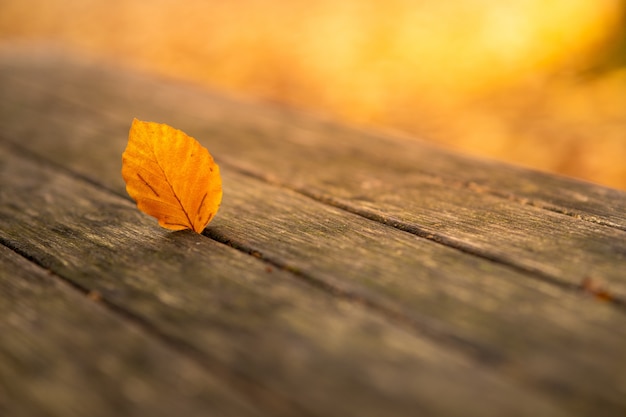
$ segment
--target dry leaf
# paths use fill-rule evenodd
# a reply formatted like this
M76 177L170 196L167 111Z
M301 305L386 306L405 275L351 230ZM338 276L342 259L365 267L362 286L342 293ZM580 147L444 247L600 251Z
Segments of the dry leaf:
M140 210L158 219L160 226L173 230L191 229L200 234L217 212L222 199L222 184L219 168L208 151L193 138L181 131L164 124L145 122L134 119L129 134L128 144L122 156L122 175L126 183L127 192L136 202Z

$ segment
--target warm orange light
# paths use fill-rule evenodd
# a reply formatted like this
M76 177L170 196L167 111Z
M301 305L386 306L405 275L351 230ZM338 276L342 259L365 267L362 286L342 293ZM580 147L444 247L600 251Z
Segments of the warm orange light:
M399 128L468 151L599 181L626 189L626 148L623 129L626 117L623 111L626 86L618 72L600 80L580 82L570 75L584 66L607 37L623 26L623 2L608 0L513 0L504 2L493 0L422 1L394 0L321 0L313 2L238 0L233 1L165 0L153 4L138 0L113 1L93 0L54 2L40 0L0 3L0 40L44 38L57 40L156 72L191 79L204 84L330 113L347 121Z

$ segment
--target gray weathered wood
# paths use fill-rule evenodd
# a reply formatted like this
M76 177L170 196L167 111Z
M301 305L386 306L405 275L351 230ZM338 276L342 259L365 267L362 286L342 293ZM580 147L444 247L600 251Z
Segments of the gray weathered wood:
M39 263L85 288L98 291L103 298L148 322L160 333L197 354L198 359L261 384L281 398L291 398L300 411L284 410L289 415L413 415L417 413L448 415L523 415L539 410L548 415L560 414L546 395L526 389L450 349L392 326L386 320L352 302L337 299L289 276L287 272L269 268L260 260L190 232L172 233L159 228L126 200L43 166L38 166L6 151L0 154L3 178L12 173L13 181L3 181L0 214L2 243L29 255ZM473 400L487 392L494 397L486 402ZM616 405L610 395L602 399Z
M336 289L366 299L408 318L419 332L425 331L444 343L451 344L490 366L514 370L530 386L567 386L578 395L573 397L570 390L562 400L586 402L595 398L604 405L614 403L619 408L620 392L613 394L605 386L619 386L623 374L614 372L616 367L622 367L625 336L619 329L624 317L614 312L613 320L607 319L608 306L598 305L590 298L586 300L553 291L548 285L536 285L517 273L444 247L310 201L295 193L270 186L240 175L225 171L225 186L231 193L211 231L222 236L230 236L279 262L285 262L313 278L330 284ZM591 357L600 353L608 360L591 368L578 357L586 352ZM581 308L581 301L594 312L591 318L572 320ZM520 351L533 351L533 364L518 355ZM13 233L28 242L37 236L25 236L21 226L16 226L21 233ZM538 336L530 337L528 331L519 333L521 326L532 329ZM71 247L70 252L56 255L63 260L77 251ZM586 338L591 333L595 334L595 343L590 345ZM551 363L552 372L544 373L545 363ZM63 199L70 201L75 185ZM576 326L575 335L569 335L571 326ZM81 262L80 258L74 261L76 269ZM25 205L33 197L25 196ZM424 317L436 317L433 323ZM38 256L43 259L50 255L45 253ZM32 173L20 177L34 178ZM533 314L526 311L532 304ZM42 217L38 212L29 217ZM595 329L598 325L605 326L602 330ZM122 285L116 278L114 285ZM145 261L145 256L135 256Z
M359 153L363 151L362 143L367 143L367 154L378 156L386 167L424 174L471 188L502 195L528 204L541 206L626 229L626 199L623 192L575 180L521 168L499 162L468 157L420 143L415 139L348 128L326 120L286 108L265 106L227 98L223 95L215 95L191 86L134 73L121 72L116 68L101 62L85 61L48 46L37 49L30 48L22 50L5 46L0 70L14 85L4 87L20 88L35 83L45 91L47 86L55 86L65 99L84 104L102 102L98 109L104 117L145 110L166 122L183 119L190 126L201 122L199 129L212 130L222 135L232 130L256 136L261 146L294 147L320 153L315 147L331 144L337 150ZM245 152L252 143L235 138L229 145ZM172 112L172 102L181 110ZM84 78L85 70L93 75Z
M563 288L573 288L587 275L607 280L615 297L623 297L624 233L620 230L624 193L456 156L420 145L397 142L284 111L276 111L201 94L187 88L102 69L60 62L0 60L0 122L4 139L21 147L0 148L7 156L5 173L27 169L28 175L3 176L1 193L21 198L1 209L4 241L71 280L102 292L104 296L174 339L227 368L265 384L309 410L322 413L363 411L352 402L333 409L333 399L348 396L370 399L361 405L374 415L394 396L389 393L426 367L435 375L442 359L464 363L463 372L476 372L480 381L506 386L514 393L504 395L502 402L467 412L496 412L532 392L531 407L555 405L572 414L620 415L625 406L625 316L620 308ZM179 288L171 288L172 262L195 265L174 271L187 277L199 265L206 276L216 273L208 265L221 265L224 247L202 241L201 246L220 255L204 260L184 234L169 234L134 212L128 202L96 189L101 186L123 195L119 166L130 120L135 116L171 123L202 140L222 164L226 190L223 208L206 235L260 255L294 273L271 271L280 275L279 283L268 284L264 265L251 259L238 268L229 261L211 290L231 288L232 270L262 276L247 297L243 286L217 292L212 297L231 314L222 319L223 312L199 313L208 299L192 294L200 286L194 278ZM368 325L392 344L428 344L424 364L410 355L396 368L380 364L398 354L385 343L364 338ZM430 405L434 414L445 414L448 397L425 403L422 379L396 395L398 416L413 406ZM243 322L258 314L254 307L264 299L268 307L287 304L298 320L286 324L272 316L261 323L269 333L254 332ZM41 190L48 177L70 178L78 173L93 185L74 180L62 198ZM307 371L334 369L341 369L335 386L319 379L300 381ZM356 382L363 373L387 376L394 388ZM307 368L295 373L289 354L307 347ZM154 296L161 291L185 300L184 308L173 310L166 300ZM338 328L347 333L330 348L320 334ZM39 174L28 171L29 159L56 162ZM334 303L346 307L322 317L319 329L314 317ZM134 247L119 262L110 260L120 247ZM225 346L236 355L216 358L215 346ZM466 248L481 258L432 242L438 238L448 245ZM447 388L459 398L471 394L455 384ZM199 323L208 323L222 330L211 337ZM266 347L255 353L241 351L239 344ZM84 205L76 209L59 201L76 199ZM321 403L317 397L320 390L336 395ZM445 358L429 356L433 346L444 351ZM553 212L581 213L585 221ZM551 212L533 206L559 203ZM34 202L50 199L57 204L52 208ZM367 220L363 216L394 224L395 228ZM523 241L509 249L502 239ZM368 322L344 317L344 309ZM538 181L544 177L551 185L542 191ZM233 327L251 335L241 341ZM15 178L33 178L27 188ZM285 293L275 297L272 285L278 285ZM266 372L279 362L280 375ZM398 228L433 237L421 239ZM599 264L591 272L579 269L592 263ZM447 372L441 386L457 377ZM327 301L329 292L344 300ZM566 264L580 258L577 269ZM563 243L560 248L553 244L559 236ZM454 172L462 167L468 178ZM529 229L544 233L527 236ZM490 224L479 224L488 215ZM15 188L5 192L5 183Z
M159 343L131 324L111 313L104 307L59 281L59 279L6 248L0 245L0 415L5 416L149 416L205 416L210 408L216 415L241 416L259 416L264 414L254 410L254 405L236 394L215 377L199 369L195 363L179 353Z
M200 96L182 88L158 84L133 76L119 76L100 68L94 76L99 81L87 89L90 78L71 71L49 71L55 86L63 85L63 94L51 91L48 79L34 90L41 100L56 103L45 122L53 123L52 118L64 121L63 130L69 129L68 108L86 124L95 127L102 116L112 124L111 141L120 140L130 118L134 116L168 122L197 137L221 158L260 176L269 177L317 198L421 236L430 238L489 259L531 272L537 277L573 288L579 286L587 277L602 281L617 300L626 301L626 238L626 193L495 164L482 163L414 143L393 141L318 122L293 113L269 112L258 106L244 106L214 97ZM22 91L38 80L22 74ZM67 147L77 154L84 153L85 140L75 148ZM103 155L113 158L114 153L109 146ZM548 206L567 215L539 207ZM466 186L469 181L481 186ZM178 110L172 113L173 102ZM597 227L598 223L611 226Z

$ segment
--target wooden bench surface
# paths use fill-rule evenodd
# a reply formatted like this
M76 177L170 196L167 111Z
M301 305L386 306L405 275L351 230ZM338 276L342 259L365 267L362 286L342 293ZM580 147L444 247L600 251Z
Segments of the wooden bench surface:
M495 162L458 155L414 140L360 130L288 109L246 101L76 57L52 48L4 48L0 53L0 409L1 416L603 416L626 416L626 193ZM133 117L170 124L196 138L212 152L223 174L224 198L218 215L202 234L162 230L153 219L139 212L126 192L119 168Z

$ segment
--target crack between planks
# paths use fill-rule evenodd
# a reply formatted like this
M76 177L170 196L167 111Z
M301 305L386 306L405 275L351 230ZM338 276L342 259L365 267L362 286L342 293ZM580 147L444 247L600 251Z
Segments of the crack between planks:
M121 194L101 183L84 174L74 170L52 160L38 154L5 137L0 134L0 146L7 148L12 152L22 156L40 164L44 164L59 171L64 174L73 178L78 179L95 187L113 194L120 196Z
M494 371L506 365L507 361L498 351L476 342L470 337L463 336L449 330L436 320L425 317L414 318L386 304L353 291L340 288L322 279L306 273L288 262L265 255L210 228L206 228L201 235L256 258L261 262L289 273L296 279L334 298L354 304L400 328L404 329L414 335L427 338L443 345L448 349L477 362ZM112 313L128 322L132 323L148 335L171 349L200 364L206 371L228 383L233 389L252 401L262 405L274 415L297 415L306 416L311 415L298 404L281 394L263 386L239 372L232 370L181 339L163 332L154 324L140 315L128 310L112 301L99 291L89 288L56 273L40 259L32 255L12 242L0 236L0 244L8 248L48 272L50 276L83 295L91 301L100 304ZM130 201L130 197L104 186L100 183L22 147L18 144L2 139L2 146L9 144L10 149L24 157L58 170L63 174L85 182L103 191L124 199Z
M426 172L420 170L419 175L430 180L435 183L480 194L486 194L498 198L514 202L518 204L537 208L579 220L615 229L626 232L626 226L603 218L574 209L569 209L540 199L523 197L514 193L501 191L480 183L473 181L463 181Z
M308 284L334 296L360 305L401 325L417 331L437 340L446 341L456 350L470 355L483 363L487 362L497 366L501 361L498 355L494 356L481 346L451 333L432 328L427 325L404 314L356 293L339 288L324 280L305 273L286 262L266 256L255 250L207 228L202 235L256 257L268 264L287 271ZM276 178L248 170L227 161L221 161L243 174L269 184L290 190L320 203L329 205L362 217L461 251L514 269L532 277L568 290L581 290L580 286L567 283L543 271L519 265L512 260L505 260L487 252L478 250L470 245L464 245L444 235L435 234L417 226L404 223L400 220L384 216L372 210L362 209L340 199L280 181ZM245 388L238 390L253 398L265 389L241 375L233 375L233 371L183 341L163 333L149 321L111 302L99 294L51 272L60 280L94 301L101 303L108 309L134 323L146 332L177 351L189 356L201 363L207 370L225 378L231 383L236 385L244 382ZM482 192L502 198L605 226L626 230L619 225L590 216L585 218L578 213L537 200L531 200L478 185L482 190L476 190L477 184L464 182L421 173L443 183L477 192ZM29 158L46 163L63 172L110 193L128 200L128 196L118 192L89 177L39 155L5 139L10 146ZM27 259L45 268L33 257L8 245L0 237L0 243L8 247ZM622 308L626 305L623 299L611 299L612 303ZM259 400L265 400L265 396L261 394ZM280 401L278 408L285 403Z
M59 275L38 259L10 241L0 236L0 244L46 271L49 276L69 288L81 294L91 301L99 304L114 315L133 325L145 334L175 352L201 365L203 369L229 386L253 404L258 405L271 415L282 416L314 416L289 398L258 383L241 372L229 368L183 340L163 332L155 325L141 316L130 311L108 299L98 291L86 287L72 280Z
M452 331L439 321L423 316L412 316L396 309L388 304L351 290L341 288L322 278L318 278L301 270L289 262L265 255L256 249L234 240L209 227L204 229L203 236L259 259L259 261L290 273L294 278L324 293L355 305L418 337L427 338L460 355L485 367L496 374L507 367L509 360L498 351L457 332ZM240 371L234 370L180 338L167 334L149 320L115 303L99 292L57 274L38 259L0 236L0 243L47 271L56 279L82 294L92 302L98 303L115 315L130 323L150 337L172 350L197 363L207 372L226 383L233 390L271 414L278 416L313 416L310 412L291 398L262 384ZM320 203L330 205L359 216L433 241L494 262L502 264L502 260L480 255L471 250L451 245L446 236L435 236L427 231L417 228L406 228L402 221L385 218L381 214L361 212L349 204L333 198L302 189L235 168L240 173L269 184L290 190ZM129 196L115 191L88 177L0 137L1 142L10 142L10 148L28 158L60 170L64 174L78 179L125 200L132 201ZM544 273L546 281L564 288L581 290L585 289L568 284ZM535 272L515 264L503 264L527 274ZM612 299L613 304L624 307L623 301Z
M291 263L269 257L251 247L224 236L210 228L206 228L202 234L206 237L257 258L270 265L289 272L297 278L320 290L343 300L356 303L367 309L383 316L402 327L447 344L458 351L461 350L482 363L496 364L501 362L498 354L470 340L443 329L436 323L424 318L418 320L381 303L351 291L339 288L324 280L305 273ZM478 250L470 245L463 244L450 238L378 213L372 210L360 209L342 200L283 182L272 176L259 173L228 160L220 162L242 174L259 181L290 190L320 203L331 206L393 228L494 263L503 265L530 277L550 284L565 290L580 293L590 293L584 282L579 285L567 283L541 270L520 265L513 260L508 260L486 251ZM10 148L28 158L55 168L70 176L75 177L109 193L130 201L130 197L105 186L89 177L39 155L7 139L2 139ZM617 307L619 311L626 312L626 302L620 298L601 296L602 302L608 302ZM98 299L100 294L92 294L94 299Z
M397 310L384 303L350 290L342 289L325 280L303 272L297 267L288 262L268 256L249 246L235 240L208 227L201 233L204 237L208 238L254 257L269 265L288 272L297 279L333 297L359 305L366 310L384 318L398 326L415 334L428 337L439 342L460 353L467 355L480 363L496 368L505 362L498 352L474 341L469 337L465 337L448 330L437 321L424 317L416 318ZM73 170L39 155L11 141L2 139L3 146L8 143L12 151L41 164L45 164L63 173L125 200L134 202L129 196L106 187L97 181L78 173ZM149 322L113 304L107 300L97 291L90 290L72 281L59 277L94 301L98 301L118 310L136 321L140 321L153 327ZM44 268L50 270L37 259L6 241L0 237L0 243L8 247L27 259Z
M364 218L425 239L476 257L505 266L539 281L558 287L565 290L579 293L588 291L583 282L578 285L566 282L540 269L521 265L512 259L508 259L497 254L477 248L471 245L462 243L448 236L431 231L414 224L410 224L399 219L384 215L371 209L357 207L349 202L325 194L320 192L316 192L307 187L293 185L280 180L273 176L263 174L228 160L221 162L242 174L271 185L281 187L297 193L320 203L325 204ZM610 297L600 297L604 302L608 302L615 306L621 311L626 313L626 300L611 294Z
M322 193L314 192L307 188L295 186L280 180L274 176L260 173L235 162L227 158L220 162L229 166L241 174L275 186L279 186L292 191L316 201L394 228L492 262L503 265L542 281L569 291L581 292L587 291L584 280L580 285L567 283L539 269L520 265L516 262L456 241L448 237L379 213L372 210L356 207L348 202ZM444 184L452 184L458 188L468 189L477 192L483 192L496 197L511 200L521 204L536 207L553 212L600 225L623 230L622 226L589 216L585 216L579 213L555 206L548 208L545 204L490 189L471 182L465 183L425 173L421 173L424 177L428 177ZM20 154L32 160L46 164L72 177L77 178L100 189L128 200L128 196L104 185L88 176L46 158L4 137L0 137L3 145ZM609 297L600 297L603 301L611 303L626 312L626 300L611 294Z
M355 304L375 315L417 336L425 337L442 344L456 353L471 359L494 370L505 365L506 361L499 352L464 336L446 329L444 325L435 320L424 317L415 318L385 304L352 291L340 288L322 279L306 273L288 262L268 256L210 228L204 228L202 235L217 242L254 257L265 264L290 273L294 278L332 297ZM0 236L0 243L37 265L43 268L58 279L94 302L98 302L114 313L135 324L164 344L202 364L205 369L219 377L228 380L232 387L239 390L253 400L261 403L269 401L265 393L266 389L243 375L232 375L228 368L207 356L197 349L181 340L162 332L148 320L110 301L101 293L58 275L37 258ZM9 140L0 137L0 144L11 151L40 164L45 164L63 174L87 183L105 192L132 202L129 196L107 187L95 180L37 154ZM293 412L299 406L275 392L269 408L277 412L287 407ZM293 415L306 415L304 409Z
M325 280L303 272L296 266L288 262L268 256L255 249L218 232L209 227L204 229L202 235L217 242L254 257L270 266L289 272L293 277L335 298L356 304L369 311L414 334L423 336L444 344L455 351L468 356L481 363L496 368L505 362L498 352L459 334L446 329L441 323L426 317L415 318L384 303L350 290L342 289ZM71 169L49 160L4 138L3 145L8 142L12 151L41 164L45 164L65 174L78 179L106 192L128 201L133 201L129 196L104 186L97 181L77 173ZM147 321L111 303L98 292L87 289L72 281L63 279L70 285L82 292L92 300L101 302L113 309L135 321L139 321L148 326L155 327ZM48 269L39 260L0 238L0 242L41 267ZM161 335L162 340L168 337Z
M261 385L239 372L235 372L183 341L162 332L153 324L139 315L127 310L104 297L100 292L90 289L78 283L57 274L38 259L16 245L0 236L0 244L42 268L61 282L84 295L91 300L101 304L113 313L133 323L163 344L201 364L204 369L221 379L226 380L233 389L248 397L252 402L266 407L272 415L285 416L295 415L310 416L308 412L288 398ZM58 170L62 173L85 182L99 189L128 201L132 201L128 195L121 194L86 176L37 154L9 140L2 138L2 145L23 156L36 162L44 164Z
M579 210L568 208L550 203L540 199L529 198L513 193L498 190L474 181L464 181L431 173L431 172L420 171L419 175L445 185L478 193L484 193L499 198L515 202L521 205L526 205L573 218L579 220L615 229L626 232L626 226ZM29 83L29 87L50 95L56 99L70 105L79 107L95 114L102 114L87 103L57 95L52 91L37 84ZM393 141L397 139L389 135L381 137L388 140ZM87 177L82 176L80 177L95 185L98 184ZM17 77L12 78L17 82L25 83L24 79ZM286 187L296 191L298 190L293 187ZM359 130L358 127L351 127L355 130ZM236 167L236 164L228 164ZM264 178L255 175L256 178Z
M548 202L539 198L525 197L515 193L502 191L476 181L465 181L449 176L443 176L427 171L418 170L416 173L423 177L433 180L440 184L479 193L487 194L499 198L515 202L521 205L525 205L538 208L584 221L620 230L626 232L626 225L620 224L597 216L592 214L588 214L583 211L569 208ZM412 138L409 136L403 138L394 133L386 133L384 128L380 129L376 132L355 126L351 126L350 129L366 135L372 135L376 138L389 141L396 143L404 143ZM426 145L432 148L439 148L428 144ZM339 124L340 127L346 128L346 126Z
M470 338L448 330L440 322L423 316L415 318L384 303L353 291L336 286L324 279L316 277L287 262L267 255L256 249L209 227L202 232L206 237L229 246L237 250L248 254L278 269L289 272L296 278L332 297L357 305L367 311L384 318L393 324L410 332L415 335L428 338L442 344L455 351L495 370L507 362L500 353L495 350L474 341Z

